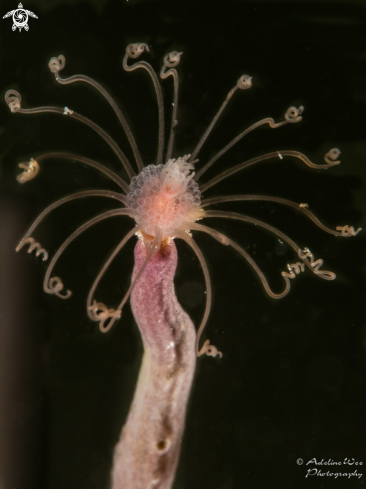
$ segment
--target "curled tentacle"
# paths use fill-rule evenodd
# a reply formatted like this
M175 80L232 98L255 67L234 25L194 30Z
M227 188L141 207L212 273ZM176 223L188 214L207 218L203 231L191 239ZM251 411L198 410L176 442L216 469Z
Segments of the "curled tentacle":
M164 127L165 124L164 119L164 106L161 88L158 78L154 70L149 63L142 61L137 62L130 66L127 64L129 57L135 59L139 57L145 50L149 51L148 45L144 43L136 43L134 44L129 44L126 49L126 54L123 60L123 66L125 70L130 72L140 68L147 70L150 75L153 82L157 98L159 127L158 132L158 149L156 161L156 165L163 164L164 135L165 132Z
M207 322L210 312L212 300L212 293L211 282L208 268L206 262L202 253L200 249L196 243L192 238L190 232L179 232L176 236L187 242L192 249L195 253L197 257L200 262L204 275L206 286L206 303L204 315L201 322L196 335L195 348L195 352L197 357L207 353L208 356L213 356L220 355L222 358L222 353L218 351L214 345L210 345L209 339L208 341L207 339L201 349L199 349L199 344L201 335Z
M237 80L237 84L230 90L225 100L217 113L206 130L198 144L192 153L191 160L195 160L195 159L201 148L207 139L213 128L217 122L225 108L235 92L239 89L249 89L252 85L251 79L253 78L248 75L243 75ZM211 160L200 170L196 176L196 181L216 160L236 142L237 138L228 145L215 157ZM244 134L244 133L238 138L240 139Z
M110 309L103 303L94 301L88 308L89 315L93 321L99 321L99 328L102 333L108 332L111 327L113 323L111 322L106 326L104 326L105 322L110 318L119 319L121 318L121 310Z
M129 44L126 48L126 56L129 57L136 59L136 58L140 57L140 56L145 50L149 52L149 48L147 44L145 43L131 43L133 44Z
M242 75L237 81L237 87L240 89L247 89L251 88L252 84L252 77L251 77L248 75Z
M336 230L341 231L342 236L347 237L352 236L356 236L362 229L363 228L358 228L356 231L353 226L350 226L346 225L344 226L340 226L336 227Z
M54 294L60 298L65 299L69 298L72 294L73 293L69 290L66 291L65 295L63 295L59 292L63 291L64 285L59 277L56 276L51 278L50 279L47 287L44 288L46 292L50 294Z
M298 204L290 200L272 196L254 195L246 194L248 195L235 195L215 197L202 200L200 206L204 208L210 205L227 202L242 201L268 201L286 205L300 211L312 220L318 227L326 232L335 236L348 237L357 235L361 228L359 228L355 231L354 227L346 225L344 226L338 226L335 231L321 223L319 219L314 214L308 210L310 204L304 203Z
M10 91L6 92L5 99L9 107L12 112L20 112L24 114L49 113L54 113L66 115L79 121L85 124L95 131L100 137L102 137L118 157L126 170L130 178L136 175L129 161L123 152L114 140L102 129L96 124L82 115L72 111L66 107L63 109L59 107L40 107L29 109L21 109L21 98L19 93L11 89ZM126 183L124 190L128 190L128 186Z
M338 148L332 148L329 152L328 151L324 157L324 160L331 166L340 164L341 162L338 160L337 159L339 156L341 152Z
M326 280L333 280L336 278L336 274L330 271L324 271L319 269L323 264L323 260L321 259L314 261L314 257L308 247L303 250L299 250L298 253L299 258L303 260L305 264L309 264L314 274L315 274Z
M307 247L302 252L299 247L293 240L276 228L260 220L247 216L232 212L214 211L205 211L203 218L204 217L219 217L244 221L261 227L275 234L288 243L303 261L306 266L315 274L326 280L333 280L337 277L333 272L319 270L323 263L322 258L315 261L313 255ZM252 259L248 257L246 252L238 247L235 242L226 237L227 243L237 249L250 263L259 275L266 290L269 295L274 298L280 298L287 294L290 288L289 277L282 273L282 275L286 282L286 290L281 294L273 294L267 286L267 282L264 278L262 272L258 269L257 265L252 263ZM196 223L190 224L190 229L202 230L209 233L216 239L222 242L221 233Z
M302 105L298 108L297 108L293 106L286 111L285 116L286 121L290 123L296 123L301 121L302 119L301 115L304 111L304 107Z
M48 64L48 66L51 72L55 74L62 70L65 67L66 61L65 57L62 55L60 55L56 57L52 57Z
M129 232L125 236L110 256L102 268L95 280L91 288L87 298L87 309L89 317L93 320L95 320L92 314L92 307L91 309L92 304L93 298L94 293L101 279L111 263L129 239L132 237L135 232L135 227ZM112 327L112 323L108 326Z
M18 182L20 183L24 183L31 180L35 178L39 172L40 168L40 167L37 161L32 158L31 158L29 162L25 162L18 164L19 168L23 168L24 170L23 172L16 177Z
M184 52L172 51L165 56L163 62L165 67L169 68L173 68L177 66L178 65L180 61L180 57L183 53Z
M299 159L309 167L317 169L326 169L338 164L340 162L327 162L327 164L315 164L305 155L299 152L290 150L283 150L270 153L248 160L233 167L223 172L200 186L201 193L205 192L209 188L228 177L245 168L266 160L280 157L281 161L286 156L291 156ZM198 171L193 179L198 180L202 175L212 164L214 162L226 151L226 147L221 151L199 171ZM277 127L282 124L286 124L287 122L277 123ZM268 123L273 127L269 121L273 119L264 120ZM242 137L243 133L237 137ZM258 125L263 123L262 120ZM248 129L254 128L255 125Z
M62 54L57 57L52 57L48 65L52 73L54 73L56 81L61 84L68 84L76 82L84 82L89 84L95 88L105 98L112 108L117 116L122 126L131 145L139 171L141 171L143 167L142 159L135 140L131 130L123 114L113 99L105 89L97 82L88 76L80 75L75 75L67 78L63 78L58 74L64 67L66 63L66 59ZM71 114L65 109L64 110L64 114Z
M287 264L288 272L281 272L281 274L283 277L287 277L292 279L296 277L300 272L304 272L305 268L305 267L304 263L296 262L298 263L292 264Z
M21 96L18 91L12 90L8 90L5 95L5 99L6 103L9 107L12 113L14 113L18 112L21 108Z
M170 160L172 155L174 142L174 128L178 125L177 115L178 101L179 79L178 74L175 68L180 62L180 56L184 53L182 52L174 51L167 54L164 58L164 64L161 70L160 75L161 79L165 79L169 76L172 76L174 81L174 93L172 106L171 123L169 140L167 149L166 154L166 161ZM167 67L169 69L166 71Z
M252 125L237 136L222 149L196 173L195 180L198 180L214 163L245 136L257 128L267 123L273 129L281 127L290 123L296 123L302 120L301 115L304 109L302 105L299 108L291 107L286 111L285 120L277 123L273 118L266 118ZM280 152L278 151L274 154L281 159L283 159L283 155L294 153L296 152ZM197 148L192 155L192 159L197 153ZM250 160L251 161L261 161L261 158ZM323 167L327 167L330 165L325 165ZM220 178L220 174L219 176L214 178ZM239 87L235 87L236 90ZM264 156L266 159L267 155Z
M35 242L34 238L30 237L26 239L21 241L19 245L17 246L16 251L19 251L25 244L29 243L30 245L27 251L27 253L31 253L35 248L36 250L36 256L38 256L43 253L43 261L46 261L48 258L48 253L45 249L41 248L41 247L40 243L36 242Z
M240 246L236 242L232 240L224 234L211 228L197 223L190 224L191 229L201 231L206 233L218 241L222 244L229 245L239 252L247 261L255 271L261 281L264 288L267 294L271 297L275 299L281 299L289 293L290 289L290 282L289 278L286 274L282 275L284 279L286 284L285 288L282 292L277 294L272 291L269 285L267 280L262 271L250 255Z
M222 358L222 352L218 351L216 347L214 345L210 345L210 340L206 340L199 351L197 355L198 356L205 354L208 356L210 356L214 357L218 355Z

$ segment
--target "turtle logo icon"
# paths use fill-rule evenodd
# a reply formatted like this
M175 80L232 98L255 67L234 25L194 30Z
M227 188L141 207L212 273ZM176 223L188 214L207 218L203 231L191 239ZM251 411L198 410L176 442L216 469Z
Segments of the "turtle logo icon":
M3 19L7 18L11 16L13 17L13 21L12 30L14 31L18 28L20 32L23 27L27 32L29 30L28 21L28 16L38 19L38 17L32 12L28 10L23 9L23 5L19 2L18 9L10 11L3 16Z

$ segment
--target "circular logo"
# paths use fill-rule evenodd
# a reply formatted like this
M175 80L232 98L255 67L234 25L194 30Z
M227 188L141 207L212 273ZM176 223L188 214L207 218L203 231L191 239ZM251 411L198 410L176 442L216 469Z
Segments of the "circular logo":
M26 24L27 26L28 18L28 14L25 10L21 9L18 9L14 11L13 16L13 21L15 26L19 28L23 28Z

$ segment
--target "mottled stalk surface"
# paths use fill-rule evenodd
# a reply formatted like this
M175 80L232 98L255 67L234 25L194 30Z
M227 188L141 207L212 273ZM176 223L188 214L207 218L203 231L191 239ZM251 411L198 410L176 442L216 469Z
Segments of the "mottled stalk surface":
M181 307L176 297L173 283L177 262L177 251L173 240L170 245L166 245L153 255L131 294L131 302L133 313L141 333L144 347L144 354L135 393L128 417L115 450L112 477L112 489L169 489L172 485L178 461L184 428L186 410L196 362L194 347L196 333L191 320ZM135 248L135 264L132 280L137 276L147 254L143 241L139 240Z

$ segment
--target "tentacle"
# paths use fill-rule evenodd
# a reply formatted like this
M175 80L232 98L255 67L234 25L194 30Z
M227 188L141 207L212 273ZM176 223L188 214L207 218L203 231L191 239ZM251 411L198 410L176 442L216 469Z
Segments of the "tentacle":
M88 158L76 154L59 152L50 152L37 156L37 163L41 162L42 160L55 158L66 159L74 161L78 161L94 168L101 172L108 177L113 181L127 193L129 192L129 187L127 183L120 177L116 173L97 162ZM18 175L17 179L22 177L23 174ZM35 161L32 158L30 162Z
M201 335L206 324L210 313L212 301L212 293L211 282L208 269L207 264L202 253L200 249L196 243L190 235L184 232L179 232L176 237L183 239L193 250L200 262L204 275L206 286L206 303L204 315L200 325L197 332L195 344L195 350L196 356L200 356L206 354L209 356L214 356L218 355L222 358L222 354L214 345L210 345L209 339L205 341L201 349L199 349L199 344Z
M161 242L162 236L162 230L158 229L155 234L154 240L148 252L144 262L142 266L134 280L131 284L123 299L116 310L114 311L113 316L108 316L111 318L107 326L104 326L104 322L100 323L99 327L101 332L106 332L110 330L114 324L115 320L121 317L123 307L127 301L135 286L142 274L151 258L152 254L158 251L158 247Z
M128 204L128 199L121 194L106 190L91 190L89 191L84 191L73 194L63 198L57 201L46 208L36 219L33 223L30 228L17 246L16 251L19 251L28 240L31 239L34 241L30 236L43 219L47 215L53 210L65 203L81 198L99 196L106 197L118 200L126 205Z
M317 268L313 263L308 254L302 252L299 246L290 238L287 235L276 228L264 222L254 218L244 215L232 212L218 211L205 211L202 218L213 217L225 218L244 221L264 228L278 236L290 245L311 271L322 278L329 280L333 280L337 276L332 272L324 271L319 271L319 268L324 261L320 260L315 261ZM190 229L195 229L192 225ZM307 247L305 250L309 251Z
M63 288L63 284L59 277L51 277L53 269L61 255L71 242L91 226L107 218L122 215L133 217L134 211L130 209L116 209L104 213L88 221L88 222L81 226L68 237L57 251L49 265L44 278L44 291L49 294L55 294L60 297L67 298L71 295L71 291L67 291L66 296L61 296L60 292Z
M261 281L264 288L267 294L271 297L275 299L280 299L287 295L290 289L290 278L291 278L287 272L282 272L282 275L285 281L285 287L284 291L278 294L274 293L271 289L266 278L261 270L249 254L241 247L235 242L229 238L224 234L217 231L211 228L197 223L190 224L191 229L199 231L204 232L212 237L222 244L229 245L239 252L247 261L251 266L258 276Z
M361 227L355 230L353 226L338 226L335 231L323 225L315 215L307 209L309 206L303 203L299 204L289 200L272 196L256 195L232 195L228 196L223 196L205 199L201 202L201 207L206 207L210 205L233 201L268 201L283 204L287 206L292 207L309 217L319 228L332 235L344 237L356 236L361 230Z
M62 108L58 107L52 107L48 106L29 109L21 109L21 97L19 93L14 90L10 90L6 92L5 97L6 102L13 113L19 112L25 114L48 113L52 113L66 115L83 123L95 131L98 135L104 139L120 160L131 179L135 174L135 173L130 163L125 155L114 140L102 129L96 124L87 118L71 110L67 107Z
M231 89L222 105L205 132L202 137L192 154L191 159L194 160L197 155L214 127L225 108L235 92L239 89L247 89L251 88L252 84L252 78L248 75L242 75L238 80L236 86Z
M301 115L305 107L301 106L299 108L291 107L286 111L285 116L285 121L277 123L274 122L273 118L266 118L254 124L240 134L229 143L220 151L202 168L197 172L195 179L198 180L218 159L230 149L240 140L249 133L258 127L265 124L269 124L272 129L276 128L281 127L290 123L296 123L302 120Z
M43 261L46 261L48 258L48 253L45 249L41 247L40 243L36 242L35 242L34 238L28 236L26 240L25 237L24 237L19 244L16 249L16 251L18 251L26 244L30 244L29 249L28 247L27 253L31 253L35 248L36 250L36 256L39 256L41 253L43 256Z
M69 84L80 81L88 83L98 90L111 106L118 118L125 132L130 144L135 157L137 166L139 171L143 170L144 165L134 137L130 128L123 114L117 104L105 89L97 82L88 76L82 75L76 75L66 78L62 78L59 73L65 67L66 61L65 57L62 54L57 57L52 57L48 65L51 72L54 73L56 81L63 85Z
M161 78L164 79L171 75L174 81L174 93L172 113L171 123L170 134L167 152L166 157L167 162L172 156L174 141L174 127L178 124L177 115L178 101L179 79L177 71L174 68L178 65L180 61L180 56L184 53L180 52L174 51L167 54L164 58L164 64L161 70L160 75ZM169 68L168 72L165 68Z
M147 44L143 43L136 43L132 44L129 44L126 49L126 54L123 61L123 66L126 71L133 71L139 68L143 68L147 70L151 77L156 91L158 105L159 123L158 149L156 165L163 164L164 135L165 130L164 127L164 108L161 87L157 76L151 65L144 61L138 62L131 66L127 64L129 58L135 59L139 57L145 50L149 52L149 48Z
M18 168L23 168L23 172L17 176L17 181L22 184L33 179L38 175L40 168L38 162L32 158L31 158L29 162L23 162L18 164Z
M100 329L102 332L105 331L104 324L105 320L109 317L113 317L115 313L115 309L109 309L105 306L101 308L102 303L93 301L93 296L96 289L100 281L104 275L109 266L117 255L127 242L136 232L136 228L133 228L127 233L115 249L106 262L103 266L101 270L94 281L92 286L89 292L87 300L87 309L89 317L93 320L96 321L102 320L103 321L100 325ZM95 314L99 311L95 308L94 304L99 307L103 314L102 316ZM109 316L105 316L105 311L107 311L111 314ZM119 312L119 318L121 315L119 310Z
M252 165L263 161L274 158L279 158L282 160L284 156L291 156L299 159L305 163L308 167L319 169L326 169L336 165L340 164L340 161L330 161L329 156L336 148L334 148L328 152L325 156L325 160L327 161L327 164L315 164L311 162L307 156L299 152L295 151L282 151L272 152L249 160L237 165L230 169L223 172L200 186L200 189L202 193L211 187L219 182L243 169L248 167Z

